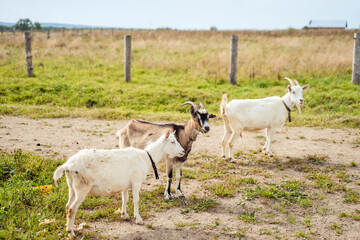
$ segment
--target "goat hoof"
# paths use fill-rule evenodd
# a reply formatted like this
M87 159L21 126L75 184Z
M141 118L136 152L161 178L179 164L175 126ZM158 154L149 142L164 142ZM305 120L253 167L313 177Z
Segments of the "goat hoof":
M185 194L180 193L182 194L177 194L176 197L179 198L185 199L187 198L183 195Z
M171 194L165 194L164 196L165 200L172 200L173 198Z
M71 239L73 239L75 236L75 234L73 230L70 231L69 229L68 233L68 237Z
M142 219L143 218L137 218L136 220L136 224L143 225L144 223Z
M122 219L127 220L129 219L129 215L127 213L123 214L122 212L121 217Z

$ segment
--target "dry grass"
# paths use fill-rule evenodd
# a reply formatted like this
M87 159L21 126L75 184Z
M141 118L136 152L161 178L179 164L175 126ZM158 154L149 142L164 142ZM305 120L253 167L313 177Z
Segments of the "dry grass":
M162 69L170 71L187 71L194 78L222 80L228 78L229 53L230 37L233 33L239 35L239 48L238 79L248 79L251 74L258 78L282 76L288 75L297 77L307 75L323 76L346 71L351 68L353 45L353 31L316 31L312 30L262 31L185 31L163 30L152 31L144 30L131 31L127 30L114 30L114 36L110 30L104 30L102 34L99 30L93 30L91 37L86 29L81 31L79 36L69 30L64 39L61 32L53 32L51 38L47 40L46 33L35 33L33 44L34 54L37 62L53 56L60 59L74 57L81 59L86 58L89 64L101 60L104 64L115 63L121 64L123 57L123 35L132 34L133 62L133 68L152 69ZM10 46L23 46L24 37L19 33L14 41L10 35L0 36L5 44L0 44L0 57L8 61L14 57L14 49Z

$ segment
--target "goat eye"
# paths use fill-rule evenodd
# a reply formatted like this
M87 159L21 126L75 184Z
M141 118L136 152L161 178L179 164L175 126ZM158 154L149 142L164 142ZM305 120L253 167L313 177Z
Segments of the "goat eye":
M175 144L175 142L170 142L173 144Z
M294 90L292 93L295 94Z

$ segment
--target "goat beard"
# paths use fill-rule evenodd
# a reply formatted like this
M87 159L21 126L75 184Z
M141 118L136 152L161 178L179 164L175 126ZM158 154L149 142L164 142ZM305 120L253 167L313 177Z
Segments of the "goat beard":
M300 106L300 104L296 104L296 106L298 110L300 113L301 115L302 112Z

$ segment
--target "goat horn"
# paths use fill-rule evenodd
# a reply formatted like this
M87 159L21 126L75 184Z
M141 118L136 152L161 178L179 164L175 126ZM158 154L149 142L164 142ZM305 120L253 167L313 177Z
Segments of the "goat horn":
M294 79L294 81L296 85L300 85L297 80Z
M200 108L205 110L205 109L204 105L200 102L199 107L200 105Z
M193 102L192 101L188 101L184 103L183 102L182 106L187 105L187 104L192 106L194 109L195 110L197 111L199 109L197 105Z
M287 77L284 78L289 81L289 82L292 86L296 85L294 83L294 81Z

